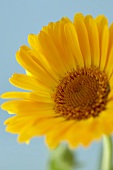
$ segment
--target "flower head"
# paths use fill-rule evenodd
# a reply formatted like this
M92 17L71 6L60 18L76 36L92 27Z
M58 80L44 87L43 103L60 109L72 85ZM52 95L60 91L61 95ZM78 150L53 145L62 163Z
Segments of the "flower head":
M4 122L7 126L6 130L9 132L19 134L18 140L21 142L28 142L32 137L37 136L45 135L47 144L52 148L57 146L61 141L67 141L71 147L75 147L82 143L85 147L94 140L99 138L104 134L111 134L113 131L113 56L113 23L109 28L107 19L102 15L98 15L96 19L89 15L83 16L80 12L74 16L74 21L72 22L67 18L63 18L59 21L54 23L49 23L48 26L43 27L38 35L29 35L28 40L30 47L22 46L16 54L16 58L19 64L26 70L26 74L19 74L15 73L10 79L10 81L13 85L28 91L24 92L8 92L3 94L1 98L9 98L12 99L2 104L2 108L12 114L16 114Z

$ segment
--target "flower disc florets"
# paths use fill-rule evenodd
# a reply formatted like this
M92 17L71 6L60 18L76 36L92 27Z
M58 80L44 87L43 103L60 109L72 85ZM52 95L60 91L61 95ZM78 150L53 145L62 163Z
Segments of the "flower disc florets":
M55 108L55 112L58 113L62 116L66 117L66 119L75 119L79 120L86 119L92 116L94 117L98 116L101 111L105 109L106 103L106 98L109 92L109 86L107 77L105 73L94 67L95 68L78 68L75 72L75 70L69 73L68 74L67 76L63 78L58 86L54 95Z

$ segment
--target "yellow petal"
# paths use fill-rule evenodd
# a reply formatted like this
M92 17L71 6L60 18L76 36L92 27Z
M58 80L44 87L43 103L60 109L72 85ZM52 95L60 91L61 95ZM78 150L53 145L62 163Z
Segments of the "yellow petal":
M56 145L57 147L60 142L65 140L65 136L70 127L76 122L74 121L66 121L68 122L64 121L62 122L61 123L57 125L47 133L46 139L46 143L50 146L49 147L53 149L54 147L55 149Z
M102 38L103 30L105 26L108 26L108 22L107 18L103 15L98 15L95 20L98 28L99 36L100 44L102 40Z
M107 25L105 25L103 29L102 36L102 38L100 46L101 53L100 64L100 70L103 71L105 67L107 60L108 45L109 43L109 30Z
M99 40L99 36L96 22L95 21L91 16L86 16L84 20L87 30L89 38L90 49L91 53L91 65L94 66L99 67L100 57L100 51Z
M88 146L91 142L93 139L94 136L94 139L98 138L102 132L101 126L98 119L89 118L89 119L81 121L72 126L72 128L70 128L67 134L66 138L68 139L69 143L69 145L73 148L74 148L81 144L85 146ZM87 133L87 138L86 136ZM79 128L79 132L78 130Z
M24 74L15 74L17 73L13 74L13 76L9 79L10 83L17 87L27 90L38 91L36 92L40 91L47 92L47 89L50 91L47 86L45 86L39 81L35 78Z
M72 69L71 66L73 65L69 65L70 61L69 60L69 55L71 59L71 56L69 52L68 53L66 52L67 50L66 48L66 51L64 46L67 44L65 37L64 39L65 39L62 43L62 38L60 38L64 36L62 34L66 34L64 32L64 28L66 23L70 22L68 18L62 18L62 20L53 24L54 39L53 37L52 39L54 40L56 47L59 52L60 55L62 59L62 63L65 67L65 72L68 72L66 71ZM61 29L62 29L62 33L61 33ZM63 44L63 49L62 47Z
M39 136L44 135L54 127L62 121L62 119L55 119L53 118L49 119L45 118L47 119L42 119L41 121L39 120L38 122L38 120L32 123L28 122L30 123L28 124L20 131L20 136L19 134L18 141L20 142L24 142L35 136Z
M65 35L69 44L70 48L72 51L74 60L75 60L75 62L73 61L75 63L76 63L75 67L77 65L81 67L84 67L84 61L81 51L79 44L78 37L77 38L77 33L73 24L71 23L67 23L65 26Z
M113 68L111 62L112 64L112 60L113 56L112 58L113 54L113 25L112 23L109 29L109 42L108 53L106 66L105 70L107 73L109 78L110 78L113 72Z
M49 113L49 110L53 108L53 104L51 103L44 103L43 101L43 103L30 100L11 100L9 101L8 101L2 104L1 107L2 109L13 113L15 114L20 113L26 114L33 113L37 114L44 110L48 110Z
M51 77L56 81L60 80L58 78L58 74L59 73L55 72L55 68L53 67L52 66L48 61L44 55L40 52L32 49L29 53L29 55L31 55L35 62L38 63L39 66Z
M32 56L21 48L21 50L16 53L16 58L17 60L20 64L22 66L33 75L39 80L42 80L42 83L47 85L51 84L55 84L55 80L51 77L52 76L48 74L39 64L33 56ZM45 78L46 76L46 80Z
M70 47L67 39L65 33L65 25L69 22L63 18L61 21L62 21L60 25L60 31L59 29L60 33L60 37L59 41L62 52L63 53L62 56L64 58L65 62L65 67L66 67L68 72L73 70L73 68L76 69L76 64L75 59L73 55L72 51ZM63 44L63 49L62 47Z
M15 98L28 99L29 97L30 92L7 92L3 94L2 93L1 98L7 98L5 99L11 98Z
M102 132L101 133L109 135L113 132L113 107L111 105L112 103L113 105L113 101L111 101L111 104L109 103L107 104L110 104L109 106L107 105L106 111L105 109L100 116L101 117L102 127Z
M74 15L74 23L76 23L76 19L79 18L80 20L84 20L84 15L82 13L78 13Z
M42 28L42 32L43 31L53 40L54 44L58 51L59 55L60 55L62 60L62 64L63 64L65 68L65 72L70 69L69 64L69 55L70 57L69 52L67 55L65 50L64 47L66 43L66 39L62 44L62 38L60 37L63 37L64 31L64 25L69 22L71 21L67 18L62 18L61 21L57 21L56 23L52 23L52 22L47 25L49 26L45 26ZM62 47L63 44L63 49ZM62 34L61 32L62 30Z
M75 28L77 32L79 43L80 47L84 60L85 66L89 68L91 65L91 57L90 48L88 35L86 27L84 21L84 16L81 14L76 14L74 18L74 22Z
M14 98L25 99L30 100L30 99L34 101L47 103L51 103L52 101L50 94L48 93L33 92L7 92L3 94L2 93L1 98L7 99L10 98Z
M110 52L113 45L113 22L110 26L109 31L110 36L109 37L109 43L108 56Z
M60 56L60 54L58 52L57 48L55 46L54 42L52 40L45 32L41 31L39 35L38 36L38 40L37 37L34 35L29 35L28 40L28 41L32 48L34 48L34 40L35 38L38 44L38 50L45 56L47 60L54 69L56 72L59 68L60 69L58 73L58 74L62 75L65 71L65 68L63 64L62 63L62 56Z
M112 47L109 54L108 59L106 66L105 71L108 76L108 80L110 78L113 72L113 65L112 67L113 59L113 45Z
M100 16L97 16L95 20L97 25L99 36L100 50L100 70L103 71L106 64L107 57L108 45L109 37L108 22L107 18L103 15L98 15Z
M113 89L113 73L109 79L109 84L111 91Z
M112 108L113 110L113 98L112 93L113 95L113 90L112 90L108 97L109 100L108 101L106 105L107 110L108 109ZM112 112L113 114L113 111Z

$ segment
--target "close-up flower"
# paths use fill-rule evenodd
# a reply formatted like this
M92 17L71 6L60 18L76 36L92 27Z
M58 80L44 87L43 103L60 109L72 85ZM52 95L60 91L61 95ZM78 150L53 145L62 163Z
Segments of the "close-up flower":
M113 23L109 27L107 18L103 15L98 15L95 19L90 15L85 16L78 12L74 17L73 21L65 17L58 21L49 23L47 26L44 26L38 35L30 34L28 38L29 47L24 45L19 50L16 54L16 59L21 66L25 69L26 73L24 74L15 73L10 79L10 83L19 88L23 89L22 92L18 91L4 93L1 97L9 100L3 103L1 107L9 113L9 114L15 114L5 121L6 131L11 133L18 134L18 142L29 142L31 138L39 136L44 136L49 147L54 148L63 142L67 142L72 148L79 145L88 146L91 142L99 139L104 135L110 135L113 131L113 52Z

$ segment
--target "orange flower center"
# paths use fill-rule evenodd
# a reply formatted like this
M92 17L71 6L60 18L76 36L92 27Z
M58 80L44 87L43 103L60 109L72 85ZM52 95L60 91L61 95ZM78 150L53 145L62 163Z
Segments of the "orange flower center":
M55 92L53 96L53 99L55 103L55 113L59 114L67 119L75 119L79 120L86 119L92 116L94 117L98 116L101 111L105 109L107 96L110 90L107 77L105 73L99 70L99 68L94 67L92 68L78 68L75 72L75 70L69 73L62 79Z

